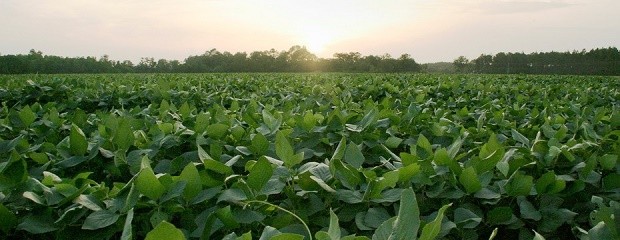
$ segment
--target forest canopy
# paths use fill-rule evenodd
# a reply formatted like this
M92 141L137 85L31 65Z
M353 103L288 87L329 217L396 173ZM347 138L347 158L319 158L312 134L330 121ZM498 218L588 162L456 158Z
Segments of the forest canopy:
M181 61L143 57L137 65L128 60L120 61L111 60L107 54L101 57L64 57L44 54L40 51L32 49L28 54L0 55L0 74L15 74L38 73L44 74L65 73L182 73L231 72L416 72L433 71L434 68L420 65L407 53L395 58L388 54L380 55L363 55L359 52L335 53L332 58L319 58L303 46L294 46L283 52L273 49L262 51L232 53L227 51L221 52L214 48L199 55L192 55ZM452 62L453 69L460 73L525 74L561 74L584 75L620 75L620 51L613 47L588 50L565 52L507 53L501 52L494 55L482 54L476 59L470 60L463 56L459 57Z

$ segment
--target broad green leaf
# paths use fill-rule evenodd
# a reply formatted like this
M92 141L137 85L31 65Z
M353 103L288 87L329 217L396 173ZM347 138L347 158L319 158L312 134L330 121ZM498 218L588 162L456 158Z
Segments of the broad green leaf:
M413 240L417 239L417 235L420 224L420 213L417 202L416 197L412 188L408 188L403 191L401 197L400 205L397 217L393 224L393 228L392 232L387 240L404 240L409 239Z
M82 229L90 230L101 229L99 228L104 228L113 224L118 220L119 216L119 214L106 210L102 210L100 211L96 211L90 214L84 221L83 226L82 224Z
M487 213L487 223L490 224L496 225L497 224L501 224L511 219L513 215L512 213L512 209L510 207L500 206L501 207L496 207L491 210Z
M449 207L453 204L451 203L446 205L445 205L440 208L437 215L435 219L427 224L423 227L422 232L419 239L422 240L431 240L435 239L441 230L443 217L444 217L444 214L448 207Z
M239 222L235 219L232 213L230 206L226 206L226 207L218 209L216 212L216 215L224 225L228 228L232 229L237 228L240 226Z
M431 143L429 141L424 135L420 134L418 139L417 142L417 146L421 148L427 152L425 153L429 156L433 154Z
M608 154L606 154L604 155L597 160L599 160L599 164L603 170L613 170L616 166L617 161L618 159L618 155Z
M396 148L400 145L403 140L403 139L393 136L392 136L387 139L386 138L385 145L389 148Z
M206 132L208 136L214 139L222 139L226 134L229 128L229 126L224 124L218 123L216 124L209 125L206 129Z
M113 140L118 149L122 149L126 150L130 148L129 147L133 145L134 141L134 136L129 119L124 119L120 121L119 120L119 124L114 135Z
M30 126L35 120L36 119L36 115L28 105L27 105L21 109L18 114L21 121L24 125L26 127Z
M217 202L225 201L232 202L239 202L247 199L247 197L243 191L239 189L233 188L231 189L227 189L223 191L222 192L218 198Z
M391 238L394 230L393 231L393 226L397 218L398 217L392 217L381 224L375 231L372 237L372 240L387 240ZM417 238L412 238L412 240L414 240Z
M353 143L348 143L350 144L347 144L344 156L344 161L349 164L353 167L357 169L361 168L361 167L365 160L365 158L357 145Z
M273 174L273 170L270 162L266 158L262 157L254 164L248 175L248 181L247 179L248 186L257 192L261 190L269 180Z
M565 183L563 180L557 179L556 175L552 172L548 172L544 174L536 181L535 187L538 194L552 193L557 193L561 191L565 188Z
M541 213L534 207L532 203L528 201L525 197L521 196L517 198L517 201L519 206L521 217L525 219L529 219L537 221L539 221L542 217Z
M188 163L184 168L179 176L179 180L183 180L187 182L186 186L183 193L183 198L188 201L194 198L202 189L202 184L200 175L196 167L193 163Z
M269 239L271 240L303 240L305 236L301 235L292 233L279 233Z
M614 237L611 232L608 228L612 226L606 226L605 222L602 221L598 223L588 231L588 237L590 237L590 239L614 239Z
M477 192L482 189L482 186L476 172L474 168L470 166L462 171L460 176L459 177L459 181L463 186L468 194L474 193Z
M602 186L604 190L608 191L612 191L620 189L620 174L614 173L610 173L610 174L602 178Z
M26 181L29 175L27 171L27 166L26 162L22 159L17 161L11 162L4 162L4 168L0 172L0 191L14 187L20 183Z
M474 228L478 226L482 220L482 217L477 215L475 213L468 209L464 208L457 208L454 212L454 219L453 219L456 224L465 229L469 229Z
M147 233L145 240L159 240L163 239L170 240L182 240L186 239L182 231L177 228L172 224L167 222L168 221L163 221L157 225L154 229Z
M420 166L416 163L414 163L398 169L399 176L398 180L400 181L398 182L407 182L411 180L416 174L420 173Z
M10 230L16 226L17 226L18 220L15 214L12 212L1 203L0 204L0 230L1 230L6 234L8 234Z
M139 192L144 195L151 199L156 200L160 198L164 194L166 190L165 186L158 180L153 171L150 167L146 167L141 170L138 175L135 181L136 187Z
M295 155L292 147L288 141L285 135L282 131L279 131L276 135L276 139L275 143L276 147L276 155L283 161L286 166L291 167L295 165L300 163L303 159L303 154L299 159L299 154ZM299 153L301 154L304 152Z
M206 130L209 123L210 118L210 114L202 112L197 115L196 116L195 124L194 127L194 131L198 133L202 133Z
M511 196L524 196L529 195L533 186L533 177L527 175L515 174L508 182L505 187L506 189L507 194Z
M256 135L252 138L251 145L251 149L255 155L264 155L267 151L269 148L269 143L266 137L260 133L256 133Z
M79 156L83 156L87 151L88 143L86 138L84 134L80 128L76 125L72 123L70 134L70 145L71 153L74 155Z
M47 213L40 213L42 214L30 215L20 220L20 222L17 227L18 230L23 230L33 234L39 234L51 232L57 230L58 228L54 223L54 219Z

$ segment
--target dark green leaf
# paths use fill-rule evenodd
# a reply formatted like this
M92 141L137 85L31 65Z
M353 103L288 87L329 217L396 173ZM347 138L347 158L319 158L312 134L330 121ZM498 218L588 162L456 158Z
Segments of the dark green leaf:
M100 210L102 211L97 211L90 214L84 221L83 226L82 224L82 229L93 230L97 229L104 228L113 224L118 220L119 216L119 214L106 210Z

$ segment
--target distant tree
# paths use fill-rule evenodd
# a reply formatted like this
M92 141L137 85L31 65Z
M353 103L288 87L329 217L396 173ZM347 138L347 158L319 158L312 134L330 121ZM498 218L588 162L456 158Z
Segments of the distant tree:
M468 72L469 67L469 61L466 57L462 56L460 56L454 60L453 63L457 71L457 72L462 73Z

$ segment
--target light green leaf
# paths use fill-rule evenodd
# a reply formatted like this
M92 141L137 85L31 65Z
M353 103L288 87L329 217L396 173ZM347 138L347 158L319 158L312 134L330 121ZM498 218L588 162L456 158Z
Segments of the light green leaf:
M21 109L18 114L20 119L24 125L26 127L30 126L35 120L36 119L36 115L28 105L27 105Z
M453 204L451 203L446 205L445 205L439 209L438 213L435 219L427 224L423 227L422 232L419 239L422 240L431 240L435 239L441 230L442 222L444 215L444 214L448 207L449 207Z
M248 186L258 193L263 187L269 180L273 174L273 169L270 162L265 158L261 157L253 166L248 175L248 181L247 179Z
M459 177L459 181L464 187L467 193L473 193L477 192L482 189L482 187L480 181L474 168L470 166L462 171L460 176Z
M200 175L196 167L193 163L190 163L185 166L180 175L179 179L187 182L183 195L184 199L189 201L195 197L202 189L202 184L201 180Z
M339 240L341 236L341 232L338 221L339 220L336 214L330 208L330 223L328 231L329 236L331 240Z
M256 155L264 155L267 151L269 148L269 143L266 137L260 133L256 133L256 134L252 139L251 144L251 148L252 152Z
M87 151L88 143L86 139L85 135L82 131L77 125L73 124L72 123L70 135L69 141L70 139L70 145L71 153L74 155L79 156L83 156Z
M162 221L162 222L158 224L155 228L148 233L147 234L145 240L159 240L163 239L170 240L182 240L186 239L182 231L177 228L172 224L167 222L168 221Z
M164 194L166 190L165 186L158 180L153 171L150 167L146 167L139 172L135 182L137 190L142 194L150 198L151 199L156 200L160 198Z
M400 205L397 218L394 222L393 226L393 230L388 239L389 240L413 240L417 239L417 235L420 224L420 213L417 202L415 194L412 188L408 188L403 191L401 197Z

